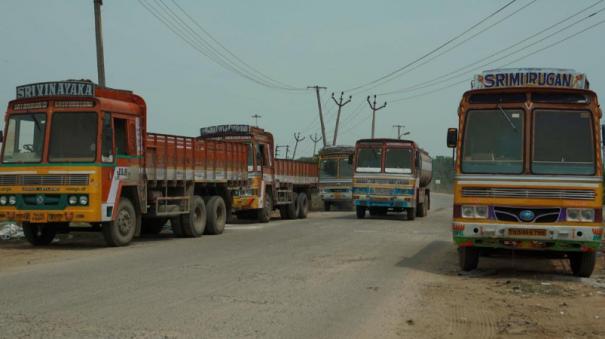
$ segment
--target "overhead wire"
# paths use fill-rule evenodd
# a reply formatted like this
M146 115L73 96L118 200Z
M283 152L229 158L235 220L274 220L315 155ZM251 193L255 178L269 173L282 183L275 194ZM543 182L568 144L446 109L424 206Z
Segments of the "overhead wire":
M386 74L375 79L360 85L345 90L345 92L350 92L373 85L384 80L387 80L385 82L391 81L394 76L406 69L410 67L440 50L458 39L482 24L490 19L517 1L515 0L511 0L503 6L498 9L471 26L462 32L451 38L445 42L428 52L403 66L396 69Z

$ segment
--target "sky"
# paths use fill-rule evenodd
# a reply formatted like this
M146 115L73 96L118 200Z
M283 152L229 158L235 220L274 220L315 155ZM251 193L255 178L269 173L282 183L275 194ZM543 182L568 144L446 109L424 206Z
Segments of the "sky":
M281 0L234 1L174 0L201 26L240 59L272 78L298 88L316 85L328 87L322 91L328 142L333 140L336 107L329 95L370 82L415 60L487 17L511 0L410 1L392 0L361 1ZM102 10L107 86L131 90L147 100L149 132L197 136L201 127L219 124L254 124L253 114L261 115L259 125L275 135L276 144L294 146L294 132L306 138L298 146L297 156L310 156L314 150L310 135L320 132L316 96L313 90L291 91L264 87L218 65L181 40L135 0L104 0ZM425 58L426 64L405 69L396 79L378 86L345 93L353 95L352 102L343 107L337 144L353 144L357 139L370 137L371 113L365 97L408 88L406 92L377 96L378 106L387 101L387 106L376 113L376 137L396 137L395 123L405 125L408 136L433 155L450 155L445 143L446 128L457 126L457 108L462 94L469 89L472 73L410 92L411 87L451 72L503 49L599 1L517 0L502 11L437 53L448 51L441 56ZM15 96L15 87L22 84L68 79L97 79L93 7L93 0L2 0L0 4L0 100L4 105ZM518 61L523 56L605 19L604 11L539 43L518 46L519 52L509 56L516 49L508 49L485 61L484 69L502 67L543 67L572 68L587 74L592 89L598 94L605 93L605 46L602 42L605 24L599 25L560 44ZM602 1L591 9L540 36L536 40L605 7ZM159 0L141 0L157 7ZM172 0L162 0L176 11Z

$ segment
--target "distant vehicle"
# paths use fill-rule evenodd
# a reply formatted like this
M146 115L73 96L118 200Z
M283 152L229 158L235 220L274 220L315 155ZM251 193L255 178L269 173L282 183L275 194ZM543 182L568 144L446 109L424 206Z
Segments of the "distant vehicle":
M320 196L324 204L324 210L328 211L335 205L342 207L350 208L352 203L352 165L350 160L354 153L354 146L328 146L319 151L319 184Z
M261 222L266 222L270 220L272 211L278 209L282 219L306 218L309 211L311 193L317 190L318 178L318 169L316 163L275 158L273 135L261 128L245 125L220 125L201 128L200 140L223 140L231 143L243 145L249 150L247 159L248 179L241 189L231 191L232 198L229 202L238 218L255 219Z
M587 277L591 275L595 265L597 251L603 236L602 195L603 197L601 145L599 132L601 113L596 94L590 89L585 75L572 70L527 68L490 70L476 76L472 84L472 89L464 93L459 106L459 128L449 128L447 136L447 146L456 149L455 165L453 238L458 247L460 266L464 271L477 268L480 255L496 249L542 251L569 258L573 275Z
M76 231L101 231L108 246L124 246L141 233L158 233L170 218L175 235L197 238L203 234L220 234L224 231L229 192L242 190L248 179L247 170L248 148L242 145L218 141L197 140L191 137L149 133L147 129L147 108L144 99L129 91L98 87L90 81L60 81L17 86L17 99L10 102L6 113L5 140L3 145L0 168L0 219L21 221L26 239L33 245L45 245L51 243L57 233Z
M357 141L354 157L353 196L357 217L364 218L367 210L372 216L381 215L386 215L388 211L398 212L407 211L407 220L413 220L417 217L425 217L430 209L430 191L428 187L432 178L432 160L426 151L419 148L415 142L409 140L389 139L363 139Z

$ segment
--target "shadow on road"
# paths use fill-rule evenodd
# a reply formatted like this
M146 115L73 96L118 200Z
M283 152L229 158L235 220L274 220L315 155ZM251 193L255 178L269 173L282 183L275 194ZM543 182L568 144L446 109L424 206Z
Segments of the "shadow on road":
M568 260L564 258L555 259L546 257L544 253L510 252L504 252L481 257L478 269L468 272L460 271L458 264L458 254L454 245L447 241L432 241L411 257L407 257L398 262L396 266L447 276L459 276L471 278L493 278L500 279L505 278L548 279L558 279L562 280L573 279ZM605 265L605 257L600 256L598 266L595 272Z

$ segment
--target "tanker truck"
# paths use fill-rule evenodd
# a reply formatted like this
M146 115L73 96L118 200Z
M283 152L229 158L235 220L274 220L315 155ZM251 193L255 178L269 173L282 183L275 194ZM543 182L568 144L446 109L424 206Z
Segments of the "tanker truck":
M432 177L432 160L428 153L416 145L415 141L395 139L361 139L356 142L355 151L352 159L354 171L352 192L357 218L361 219L365 217L367 211L373 216L383 216L390 212L406 212L408 220L413 220L417 217L425 217L430 209L430 192L429 187Z

